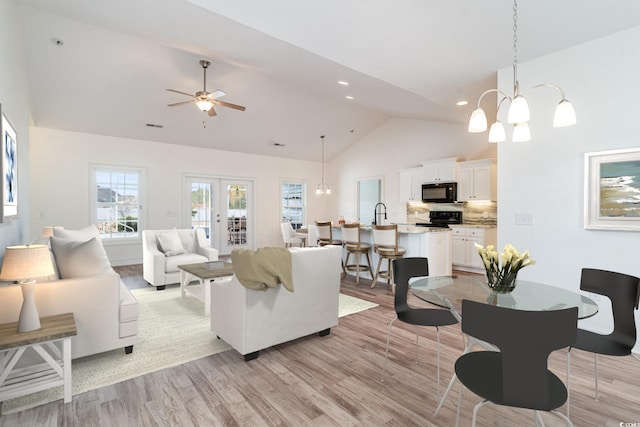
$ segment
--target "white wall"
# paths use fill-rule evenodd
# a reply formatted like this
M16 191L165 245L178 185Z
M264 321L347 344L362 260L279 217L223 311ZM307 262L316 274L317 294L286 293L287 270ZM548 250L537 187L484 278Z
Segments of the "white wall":
M0 257L4 256L6 246L28 243L29 183L29 129L30 111L27 103L28 95L28 86L25 78L26 72L23 54L21 49L20 34L18 27L17 7L15 1L0 1L0 51L2 55L0 62L0 103L2 111L16 130L18 146L18 184L17 188L18 194L19 219L0 224Z
M554 90L541 88L530 93L532 141L524 143L500 143L498 150L498 239L500 247L509 242L521 250L528 248L537 264L521 271L520 277L574 290L578 290L581 267L605 269L640 276L640 232L584 230L583 223L584 153L605 150L640 147L640 121L638 117L640 94L640 26L635 28L519 65L519 78L522 89L544 82L559 84L576 108L578 122L576 126L556 129L551 126L554 108L559 99ZM600 298L601 315L582 322L581 326L604 332L612 329L610 307ZM506 69L499 72L499 86L508 93L512 92L512 70ZM515 226L514 219L515 213L534 213L535 226Z
M422 161L454 157L464 160L496 157L496 144L486 144L486 134L469 134L466 130L466 124L460 124L401 118L392 118L368 135L364 136L358 143L331 161L330 170L327 180L339 190L331 202L331 219L336 221L339 215L344 215L348 222L356 220L357 178L382 176L384 180L383 200L387 206L388 220L392 222L406 222L406 202L399 200L399 169L420 166Z
M326 205L313 193L321 171L319 162L307 162L271 157L175 145L32 127L31 184L32 194L31 235L38 237L44 225L61 225L67 228L79 228L89 224L89 164L95 163L146 168L148 188L145 211L148 229L183 227L183 217L180 213L183 193L182 188L182 178L185 173L255 179L256 230L255 237L256 246L283 246L280 229L280 183L282 178L308 181L308 220L326 216ZM142 262L141 244L107 247L110 260L116 265ZM169 211L178 212L178 216L168 216Z

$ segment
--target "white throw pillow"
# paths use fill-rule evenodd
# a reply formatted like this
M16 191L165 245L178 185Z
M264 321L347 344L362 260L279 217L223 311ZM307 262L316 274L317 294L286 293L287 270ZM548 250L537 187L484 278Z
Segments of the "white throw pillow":
M53 236L50 238L52 250L54 254L59 273L61 279L67 279L77 277L88 277L106 274L114 271L111 268L109 260L102 244L99 240L94 237L85 242L68 240Z
M76 230L72 230L53 227L53 234L55 237L62 238L67 240L76 241L80 241L85 242L93 238L100 240L100 236L97 227L94 225L89 225L89 226Z
M160 249L165 255L167 257L178 255L186 253L186 251L183 245L177 230L174 229L170 231L158 233L157 237Z

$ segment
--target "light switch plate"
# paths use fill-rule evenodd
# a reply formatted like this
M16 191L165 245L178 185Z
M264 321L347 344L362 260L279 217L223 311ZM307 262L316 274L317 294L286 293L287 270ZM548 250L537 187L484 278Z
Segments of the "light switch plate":
M515 224L518 225L534 225L534 214L532 213L516 213L515 216Z

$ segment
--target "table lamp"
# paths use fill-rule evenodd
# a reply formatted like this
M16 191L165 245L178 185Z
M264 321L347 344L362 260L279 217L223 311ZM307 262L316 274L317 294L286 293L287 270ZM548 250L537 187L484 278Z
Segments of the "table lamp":
M35 286L36 282L34 278L52 275L54 271L48 246L44 245L19 245L21 246L7 246L0 276L0 280L11 281L17 281L21 286L23 297L23 302L18 323L18 332L26 332L36 330L40 328L40 320L35 301Z

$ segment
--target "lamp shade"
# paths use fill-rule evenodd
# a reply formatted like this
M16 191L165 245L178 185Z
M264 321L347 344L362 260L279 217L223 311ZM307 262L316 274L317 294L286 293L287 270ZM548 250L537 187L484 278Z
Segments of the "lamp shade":
M512 101L508 111L508 123L517 124L527 122L530 120L530 112L528 104L525 98L521 95L517 95Z
M576 114L573 106L568 100L564 99L557 105L554 115L553 127L563 127L570 126L576 124Z
M512 141L515 142L522 142L529 141L531 138L530 129L527 122L519 123L515 125L513 132Z
M54 271L48 246L44 245L21 245L7 247L0 275L0 280L13 281L23 281L39 277L48 276L54 274Z
M468 128L468 132L473 133L478 133L483 132L487 130L487 121L485 112L482 108L478 107L472 113L469 122Z
M197 107L203 111L208 111L213 107L213 103L211 101L207 100L200 100L196 102Z
M501 121L496 121L491 125L489 133L488 141L491 143L503 142L506 138L505 131L504 127Z

